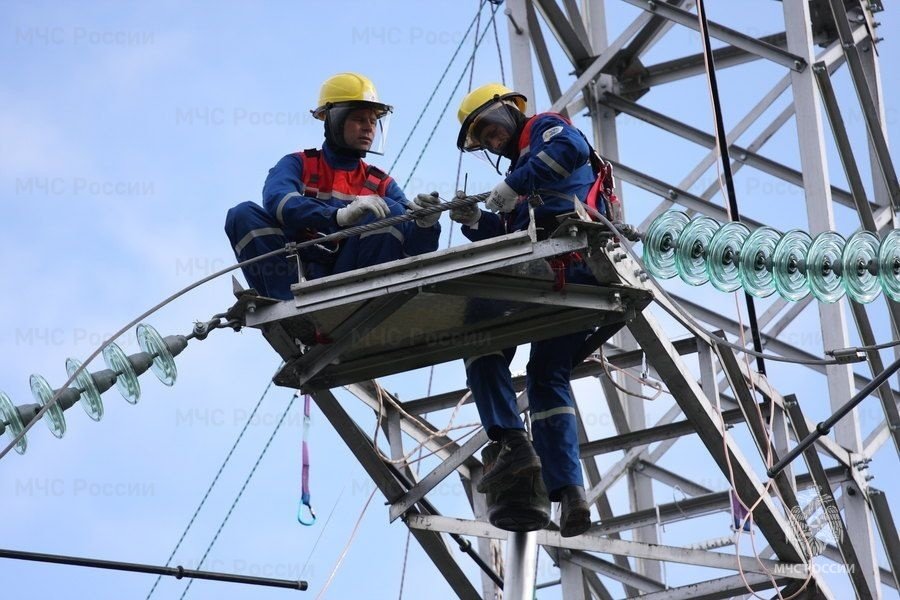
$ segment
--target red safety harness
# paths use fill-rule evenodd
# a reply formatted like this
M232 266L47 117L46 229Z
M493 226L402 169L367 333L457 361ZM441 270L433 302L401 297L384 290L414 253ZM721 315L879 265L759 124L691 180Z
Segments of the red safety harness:
M302 181L304 185L303 195L314 198L327 199L333 197L333 192L348 196L373 195L384 196L391 179L388 175L373 165L369 165L360 160L356 169L351 171L335 170L323 159L321 150L315 149L307 149L295 154L301 159L303 167L302 176ZM344 198L337 198L349 201Z
M597 212L604 212L604 207L607 217L612 221L622 220L623 212L622 206L614 191L615 184L612 165L604 160L593 148L585 137L585 141L589 148L589 159L596 178L585 199L585 204ZM577 252L571 252L548 260L555 277L553 291L560 291L564 289L566 281L566 269L571 264L583 262L583 256ZM518 141L518 147L520 156L529 150L531 130L537 117L547 115L555 117L571 126L571 121L560 113L547 112L538 114L528 119L523 128Z
M321 150L312 148L295 153L302 163L302 179L303 187L302 194L307 197L323 200L333 199L349 203L357 196L374 195L385 196L387 188L392 180L389 175L379 169L360 160L356 169L350 171L333 169L324 158ZM316 239L322 235L311 227L302 231L303 240ZM338 242L333 248L322 248L333 253L340 247Z

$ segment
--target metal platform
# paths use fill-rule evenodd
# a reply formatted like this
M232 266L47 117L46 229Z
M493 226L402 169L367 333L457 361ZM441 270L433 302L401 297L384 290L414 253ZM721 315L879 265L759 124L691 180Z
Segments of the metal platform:
M247 326L258 327L287 363L274 380L279 385L308 390L335 387L500 350L577 331L599 329L585 355L623 328L626 319L643 309L652 298L648 292L621 284L611 270L606 270L599 286L567 283L562 290L554 291L554 276L545 258L576 251L587 253L602 252L610 238L598 225L571 221L561 226L555 237L540 241L527 231L294 285L295 300L260 307L247 317ZM597 230L591 245L588 241L589 229Z

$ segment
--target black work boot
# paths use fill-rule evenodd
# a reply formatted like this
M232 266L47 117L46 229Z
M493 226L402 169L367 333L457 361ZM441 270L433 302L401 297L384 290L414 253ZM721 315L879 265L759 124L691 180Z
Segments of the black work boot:
M560 520L560 533L562 537L572 537L586 532L591 527L590 508L586 502L585 491L583 487L578 485L570 485L559 489L559 496L561 505Z
M503 431L501 442L501 448L496 460L490 469L482 478L476 487L477 491L481 493L496 493L511 487L519 477L529 476L540 471L541 463L525 431L517 429L507 429Z

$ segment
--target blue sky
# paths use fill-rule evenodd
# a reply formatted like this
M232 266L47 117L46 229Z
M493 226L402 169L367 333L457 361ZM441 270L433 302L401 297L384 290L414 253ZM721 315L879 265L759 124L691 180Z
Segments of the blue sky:
M27 376L42 373L56 387L64 381L66 357L85 358L108 335L161 298L234 261L222 228L226 209L244 200L258 200L266 172L284 154L321 143L321 124L310 117L322 79L343 70L361 71L374 79L383 100L395 106L386 155L371 162L390 167L476 10L477 2L384 2L64 3L11 1L4 3L0 41L0 192L5 208L0 226L5 244L0 266L7 292L0 296L0 386L18 405L31 402ZM67 411L68 434L58 441L39 423L31 432L26 456L10 455L0 465L2 547L162 565L279 361L256 330L236 334L225 330L191 346L178 358L179 380L170 390L146 374L141 403L131 407L112 390L103 396L107 415L97 424L77 408ZM304 529L294 519L299 487L300 412L294 406L206 561L211 570L310 580L315 595L327 578L373 486L326 421L318 415L311 433L313 501L321 517L318 526ZM400 522L389 526L382 496L377 493L327 597L395 598L398 590L406 529ZM10 597L43 598L64 590L77 598L145 597L153 577L0 560L0 576ZM174 562L194 568L293 393L272 389ZM623 162L674 184L684 178L706 151L621 116L619 134ZM785 230L806 224L801 191L746 168L735 177L743 212ZM437 189L447 198L454 190L457 160L455 111L469 81L464 78L409 184L407 194ZM192 323L232 304L230 281L225 277L193 292L147 320L165 334L189 332ZM776 65L758 63L721 72L725 119L733 126L785 71ZM693 78L652 91L642 102L708 131L712 130L703 78ZM900 89L893 73L900 58L898 16L889 10L877 15L889 137L900 136ZM710 17L755 36L773 32L781 21L778 1L716 1L708 7ZM798 367L771 366L771 379L785 392L797 391L811 419L827 415L824 380ZM726 483L696 439L678 442L662 464L718 490ZM458 58L392 174L405 182L463 67ZM405 597L452 598L449 588L415 543L411 546ZM594 438L614 433L596 381L580 381L575 388ZM188 598L284 598L288 592L202 581L192 586ZM677 27L646 56L645 65L700 51L699 37ZM872 465L873 483L898 507L897 457L886 447ZM796 346L821 353L816 310L807 310L783 335ZM834 78L856 148L862 148L863 123L845 72ZM461 487L452 477L435 491L432 499L445 514L468 516ZM476 60L475 84L501 78L497 48L490 32ZM799 168L792 123L763 148L763 154ZM386 385L406 400L426 395L427 370L387 379ZM672 281L666 286L734 316L732 298ZM472 193L490 189L498 179L485 164L466 156L462 162ZM625 185L629 219L638 223L656 204L656 198ZM434 392L456 389L464 384L459 364L437 367ZM610 39L638 14L624 3L610 3ZM662 541L673 544L696 541L693 522L666 526ZM876 400L864 402L860 421L865 435L881 418ZM154 598L178 598L185 583L164 578ZM710 538L728 534L727 514L705 518ZM674 585L702 577L700 572L670 565L668 573ZM846 235L857 226L850 211L836 208L837 229ZM370 414L349 398L345 406L366 428L375 427ZM621 482L610 492L617 511L626 512L628 497ZM506 77L510 77L505 19L498 26ZM879 342L889 337L882 311L873 310ZM664 399L648 406L648 420L658 418L669 405ZM833 150L829 169L836 184L846 185ZM538 580L559 576L543 555ZM308 556L332 507L336 508L314 555ZM128 353L138 351L131 332L119 342ZM555 56L562 82L572 81L560 55ZM701 192L715 177L708 172L691 191ZM671 502L672 490L658 487L659 502ZM618 453L601 457L601 468L620 458ZM478 419L470 409L458 421ZM523 369L524 348L513 367ZM549 106L539 94L537 108Z

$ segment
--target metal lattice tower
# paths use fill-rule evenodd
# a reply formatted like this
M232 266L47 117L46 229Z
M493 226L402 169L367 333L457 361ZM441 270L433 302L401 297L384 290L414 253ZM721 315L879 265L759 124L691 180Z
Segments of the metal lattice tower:
M562 596L567 600L641 597L651 599L742 597L752 589L768 596L839 598L819 571L807 567L816 503L834 516L832 538L818 549L824 558L846 567L846 582L860 598L887 598L900 587L900 541L887 497L869 484L864 470L875 453L900 453L898 395L887 382L877 390L884 420L864 438L856 412L770 484L761 463L770 446L780 456L815 425L802 410L803 390L781 391L706 331L683 323L682 335L672 341L647 306L652 297L672 314L679 313L635 262L591 224L573 220L547 241L523 232L349 274L309 282L298 288L296 301L258 307L246 315L247 324L259 328L288 363L275 382L312 391L319 406L389 502L391 519L402 518L459 598L500 598L490 572L501 540L507 539L504 598L532 597L536 551L558 564ZM598 377L617 434L595 440L582 422L582 457L590 499L601 523L583 536L562 539L554 530L508 535L485 522L485 498L474 490L483 465L472 455L488 440L482 431L459 446L421 416L454 407L465 389L402 403L374 383L375 378L588 327L627 328L604 344L609 364L638 373L644 356L675 399L661 417L651 422L644 400L620 393L594 360L576 366L575 378ZM900 191L887 146L872 14L882 8L873 0L783 0L784 32L755 38L711 21L709 35L725 44L714 51L717 68L739 69L766 60L783 70L782 76L727 134L734 169L754 169L804 190L809 233L835 229L834 205L850 207L862 228L881 233L893 227ZM515 89L535 98L534 58L554 111L590 114L596 148L613 163L619 180L662 199L647 220L674 205L727 221L725 209L714 201L716 184L698 195L689 191L717 161L714 136L639 102L656 88L704 73L703 55L678 56L653 66L642 63L647 51L674 27L699 28L690 0L623 0L642 12L615 40L608 40L604 0L506 0ZM670 546L659 539L658 525L693 521L730 510L731 489L714 489L664 466L666 453L680 438L698 437L706 453L694 457L733 483L734 494L754 509L758 556L749 553L747 540L736 557L733 536L713 540L703 525L690 530L695 539L689 544ZM630 166L628 156L620 156L617 128L625 115L711 151L677 184ZM891 303L870 307L845 301L816 306L823 350L851 347L848 322L852 319L862 345L872 345L880 309L896 340L900 307ZM394 466L373 445L370 425L355 422L330 390L341 385L382 416L386 445L393 459L403 457L406 437L422 443L443 461L419 479L408 466ZM550 256L585 248L602 287L548 298L546 279L527 270ZM838 67L848 71L865 124L872 167L867 175L860 172L831 82ZM766 351L796 360L815 356L779 338L809 303L773 300L758 318ZM790 367L826 380L830 409L837 409L871 379L844 365ZM460 477L472 515L440 516L427 495L453 473ZM759 150L793 118L800 170L765 157ZM697 320L728 335L740 334L741 324L699 302L675 297ZM490 299L513 307L508 314L459 323L471 298ZM840 154L849 190L831 184L826 156L829 137ZM481 581L473 582L460 565L467 558L452 551L447 535L484 564ZM664 564L692 565L696 576L688 583L670 583ZM554 69L558 49L571 64L575 80L564 90ZM627 483L629 509L614 511L609 490L624 477ZM791 100L769 123L759 122L781 96ZM885 370L879 354L867 353L869 374ZM602 470L595 457L618 451L622 457ZM674 502L655 494L662 485L686 496ZM408 330L431 310L430 331ZM303 347L322 330L335 342ZM736 140L754 127L762 129L755 139L739 145ZM775 415L770 429L754 415L770 411ZM641 386L623 378L619 385L636 394ZM674 152L676 144L646 152Z

